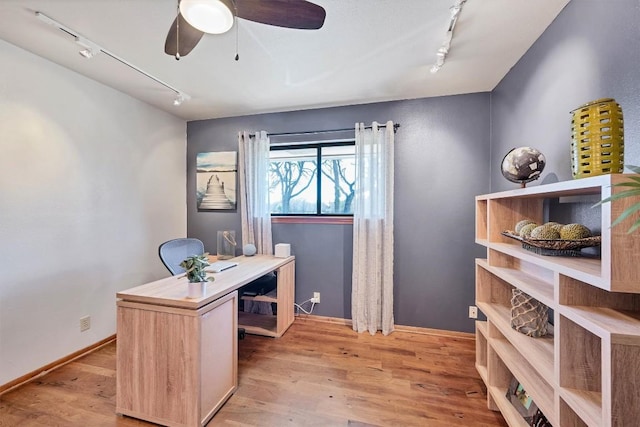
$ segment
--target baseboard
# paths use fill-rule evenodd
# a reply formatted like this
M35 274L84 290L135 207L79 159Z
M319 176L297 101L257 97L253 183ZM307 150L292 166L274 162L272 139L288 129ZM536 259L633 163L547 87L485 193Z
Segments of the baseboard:
M114 334L100 341L53 362L0 386L0 395L29 382L73 361L106 345L112 342L116 339L116 335Z
M314 315L300 314L294 319L299 320L306 320L325 323L340 324L338 325L352 326L352 319L346 319L330 317Z
M398 325L394 325L394 331L430 335L447 337L461 339L475 340L475 333L470 333L435 329L429 328ZM352 320L348 319L311 315L301 314L296 317L296 320L304 320L327 323L338 324L348 326L352 326Z
M430 335L461 339L475 340L475 334L473 333L435 329L429 328L399 325L395 325L394 330L400 332L414 333L419 334Z

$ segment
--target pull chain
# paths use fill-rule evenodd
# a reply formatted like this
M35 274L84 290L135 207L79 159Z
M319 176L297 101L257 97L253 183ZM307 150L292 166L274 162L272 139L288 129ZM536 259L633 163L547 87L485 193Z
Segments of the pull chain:
M180 22L180 18L179 1L181 0L178 0L177 5L176 36L176 51L175 58L178 62L180 60L179 45Z
M238 46L239 42L238 43L239 37L239 32L238 15L236 3L237 2L233 1L234 10L235 10L234 16L234 20L236 29L236 50L235 61L239 60Z

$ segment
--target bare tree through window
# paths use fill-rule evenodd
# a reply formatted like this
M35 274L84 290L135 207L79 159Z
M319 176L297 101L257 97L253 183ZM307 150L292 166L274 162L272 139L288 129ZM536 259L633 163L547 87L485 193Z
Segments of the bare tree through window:
M354 142L334 142L277 146L272 146L270 168L270 201L272 214L307 215L348 215L352 214L355 183Z
M270 188L279 190L280 196L280 207L276 208L276 212L283 213L287 213L291 212L291 201L308 189L313 182L316 171L315 162L299 161L292 162L282 161L278 161L270 163L270 172L272 176L270 183ZM312 163L308 167L307 163Z

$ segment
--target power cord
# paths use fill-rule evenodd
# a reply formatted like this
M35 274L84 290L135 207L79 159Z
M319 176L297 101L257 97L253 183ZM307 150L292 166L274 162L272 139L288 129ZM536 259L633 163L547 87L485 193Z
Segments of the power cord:
M294 303L295 309L296 307L296 314L295 312L296 317L299 313L298 310L303 312L306 314L312 314L314 307L316 303L312 301L313 297L299 304L298 303ZM311 306L309 310L310 311L305 310L302 306L303 305L310 302L311 302Z

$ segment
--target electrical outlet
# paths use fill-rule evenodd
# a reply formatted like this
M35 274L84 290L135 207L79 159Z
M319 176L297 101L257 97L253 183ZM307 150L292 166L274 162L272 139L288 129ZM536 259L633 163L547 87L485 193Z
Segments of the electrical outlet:
M478 315L476 306L469 306L469 313L468 317L472 319L477 319Z
M314 292L313 297L311 300L312 303L320 303L320 292Z
M80 318L80 331L83 332L89 330L90 328L91 321L90 316L87 316Z

